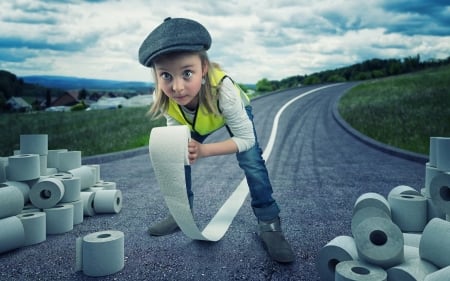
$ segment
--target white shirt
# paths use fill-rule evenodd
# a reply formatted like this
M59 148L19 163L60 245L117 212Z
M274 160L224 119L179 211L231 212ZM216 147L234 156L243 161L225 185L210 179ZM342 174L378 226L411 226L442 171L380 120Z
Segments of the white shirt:
M245 106L237 89L230 78L226 77L222 82L218 91L219 103L219 108L224 118L226 123L233 135L232 140L236 143L239 153L248 150L254 146L255 142L255 137L253 129L253 125L246 112ZM187 120L188 120L191 124L195 115L195 111L193 111L181 106ZM180 123L166 113L167 126L181 125Z

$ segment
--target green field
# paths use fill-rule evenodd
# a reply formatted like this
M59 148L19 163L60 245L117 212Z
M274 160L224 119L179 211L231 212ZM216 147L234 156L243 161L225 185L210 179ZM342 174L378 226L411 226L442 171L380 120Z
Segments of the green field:
M341 115L352 127L364 134L376 140L389 145L410 151L427 155L429 154L429 137L440 136L450 137L450 65L405 75L367 82L359 85L342 97L338 108Z
M430 136L445 136L450 137L450 78L450 66L446 66L406 75L365 82L353 88L350 92L343 96L338 107L340 113L345 120L356 129L368 136L381 142L410 151L424 154L428 154ZM152 121L146 115L147 108L123 108L112 110L103 110L64 112L44 112L0 114L0 127L2 134L0 141L0 156L11 156L19 147L21 134L47 134L49 139L49 149L58 149L81 150L83 156L95 155L125 150L144 146L148 144L149 133L152 127L165 125L163 120Z

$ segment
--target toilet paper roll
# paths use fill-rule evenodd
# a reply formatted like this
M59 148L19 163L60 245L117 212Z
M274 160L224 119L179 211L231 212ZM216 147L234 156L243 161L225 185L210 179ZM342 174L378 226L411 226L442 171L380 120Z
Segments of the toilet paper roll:
M69 174L65 174L61 176L61 174L51 175L52 178L56 178L60 180L63 184L64 186L64 194L60 201L61 203L65 203L72 202L80 200L81 185L81 181L79 177L74 177L73 175Z
M355 230L354 236L359 258L364 261L385 268L385 269L402 263L404 258L404 245L403 234L397 225L396 225L390 220L378 217L373 217L365 220L358 225Z
M83 212L84 216L94 216L95 214L94 205L94 201L95 193L93 192L87 192L83 191L80 193L80 197L83 202Z
M58 204L52 208L44 209L46 216L46 230L47 234L60 234L68 232L73 229L73 220L74 214L73 205L68 203L63 204Z
M430 263L419 258L409 259L403 263L399 265L387 269L388 280L414 281L419 280L424 280L427 275L436 271L437 271L437 267Z
M11 216L6 218L0 219L0 254L12 250L19 248L23 246L25 242L25 235L23 225L19 218L15 216Z
M440 268L450 266L450 241L449 237L450 229L450 222L438 218L434 218L427 224L422 234L422 237L420 241L419 252L421 258L430 262Z
M353 260L351 261L344 261L339 263L336 267L335 277L334 281L387 281L387 274L384 269L377 266L364 263L360 261Z
M391 212L389 204L385 197L377 193L370 192L362 194L358 197L354 205L353 209L353 213L357 212L358 210L363 208L366 207L375 207L380 209L384 211L390 216L391 216Z
M70 170L80 168L81 166L81 151L62 151L58 153L58 168L57 166L58 171L62 171L66 172Z
M323 247L319 251L316 264L319 275L321 281L334 281L335 276L336 266L339 262L350 260L354 260L358 259L357 251L355 243L353 237L349 236L342 235L336 237L330 241Z
M405 185L399 185L392 189L388 194L388 201L390 204L389 199L392 195L403 195L401 194L410 195L420 195L420 192L413 188L409 186ZM392 212L392 209L391 210Z
M37 182L33 185L30 191L30 200L33 205L39 208L44 209L50 208L54 207L57 203L59 203L64 194L64 186L60 179L52 178L42 178Z
M12 181L7 181L4 183L11 186L15 186L17 188L22 192L24 200L24 204L28 203L29 201L29 194L30 188L28 184L24 182Z
M84 219L84 211L83 200L80 199L80 200L72 202L71 203L73 206L73 214L74 212L73 220L73 224L76 225L82 223Z
M109 230L107 231L102 231L89 234L83 237L81 241L81 246L76 249L82 253L76 253L77 259L77 267L81 267L84 274L95 277L110 275L120 271L124 268L124 233L120 231Z
M96 183L95 175L93 170L91 167L83 165L81 167L69 170L68 172L72 174L74 177L78 177L80 178L81 190L84 190L92 186Z
M47 167L50 168L58 168L59 158L59 152L66 152L69 150L67 149L51 149L53 150L48 150L47 159Z
M39 155L40 167L40 176L46 176L47 174L47 155Z
M426 190L429 190L430 186L432 179L439 174L443 172L436 167L432 166L428 163L426 163L425 168L425 188ZM428 195L429 193L429 191L428 191Z
M95 191L94 202L94 209L95 213L118 213L121 211L122 207L122 194L120 190L100 190L96 192Z
M117 182L104 181L100 181L96 183L91 187L94 188L100 188L106 190L112 190L117 188L116 183Z
M448 137L441 137L436 139L437 140L436 147L437 145L436 152L436 166L439 170L443 171L450 172L450 138Z
M28 205L25 205L21 212L21 213L36 212L41 212L41 209L38 208L31 204L26 204Z
M20 152L23 154L30 154L47 155L48 153L48 135L44 134L23 134L25 135L20 135Z
M89 164L91 165L86 165L91 168L94 175L94 180L96 184L98 182L101 181L101 178L100 165L98 164Z
M432 200L435 204L442 212L446 214L450 214L450 173L440 173L431 180L430 187L430 195Z
M427 197L425 196L427 199L427 221L429 221L434 218L440 218L445 219L445 214L441 209L437 207L434 201L429 196ZM421 194L424 196L424 193ZM422 190L424 190L423 188Z
M442 268L432 273L431 273L425 277L424 281L443 281L448 280L448 278L450 275L450 266L448 266L443 268Z
M24 246L32 245L40 243L46 240L46 212L29 212L27 213L22 213L16 216L21 220L24 229L25 239Z
M388 199L391 209L392 221L400 228L402 232L422 232L427 222L427 199L421 195L403 194L392 194Z
M442 138L440 137L430 137L429 154L429 165L436 167L437 165L437 145L438 139Z
M4 183L0 183L0 219L8 217L17 215L21 212L24 206L24 201L22 192L16 187Z
M353 235L356 227L363 221L368 218L374 217L378 217L385 218L391 220L391 218L386 212L386 211L376 207L365 207L358 210L353 214L351 222L351 230Z
M11 181L26 181L40 178L40 162L39 155L35 154L20 154L18 155L13 155L8 158L8 165L6 170L7 172L7 179Z
M420 242L422 235L421 233L403 233L404 241L404 245L406 246L410 246L414 247L419 248Z

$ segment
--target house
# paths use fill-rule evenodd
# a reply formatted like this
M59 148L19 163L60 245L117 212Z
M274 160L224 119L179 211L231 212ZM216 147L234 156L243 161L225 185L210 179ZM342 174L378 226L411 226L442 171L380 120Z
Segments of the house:
M32 106L22 98L20 97L12 97L6 101L6 106L10 111L17 112L25 112L30 111L32 110Z
M68 91L64 93L64 94L52 101L51 105L52 107L59 106L71 106L77 104L79 101L79 94L78 90L74 90L76 91Z

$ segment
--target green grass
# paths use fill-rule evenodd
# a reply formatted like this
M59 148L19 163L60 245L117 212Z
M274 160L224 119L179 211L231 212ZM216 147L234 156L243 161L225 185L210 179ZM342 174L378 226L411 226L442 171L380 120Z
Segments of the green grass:
M22 113L12 114L2 114L0 118L0 127L2 134L0 141L0 156L9 156L13 154L13 151L20 148L20 134L48 134L49 149L58 149L65 148L71 150L81 150L83 156L102 154L130 149L147 145L150 131L153 126L161 126L165 124L163 120L152 121L146 114L147 107L140 107L138 108L123 108L112 110L102 110L67 112L37 112L26 114Z
M433 136L450 136L450 66L445 66L416 73L367 82L357 86L341 98L338 108L341 115L352 127L364 134L380 142L409 151L429 155L429 139Z

